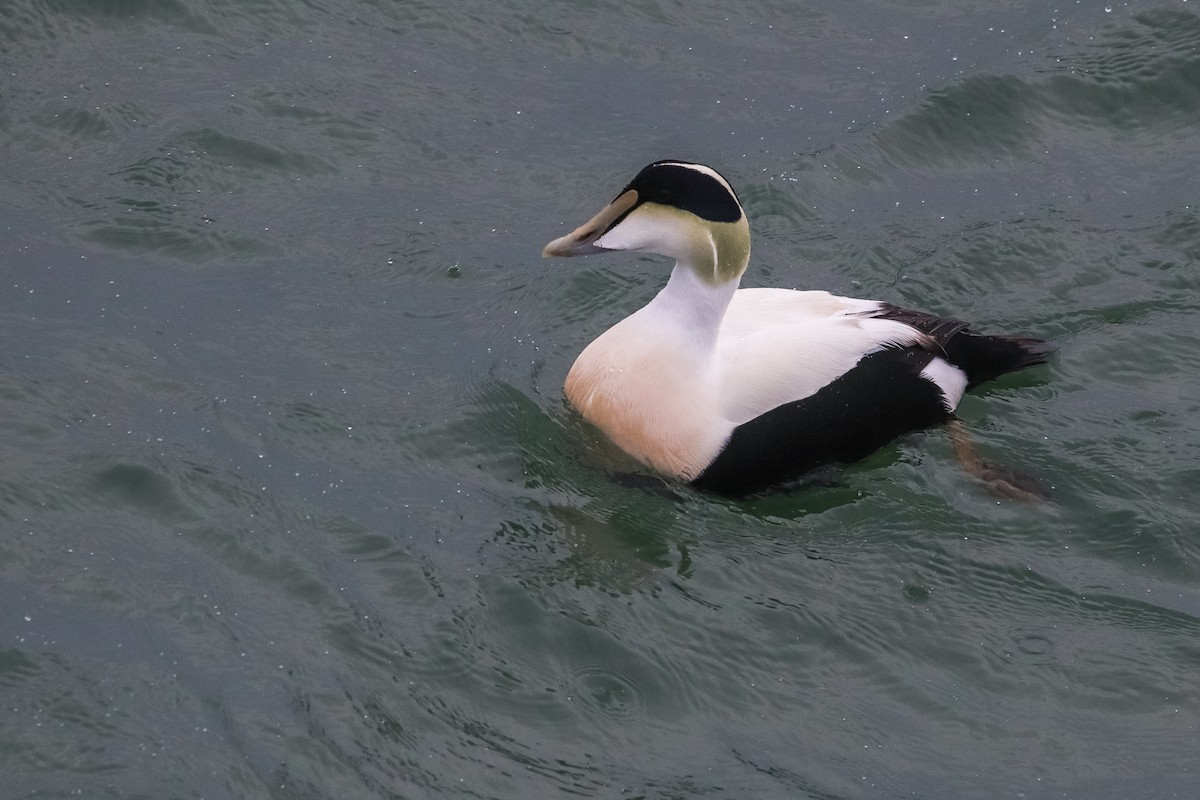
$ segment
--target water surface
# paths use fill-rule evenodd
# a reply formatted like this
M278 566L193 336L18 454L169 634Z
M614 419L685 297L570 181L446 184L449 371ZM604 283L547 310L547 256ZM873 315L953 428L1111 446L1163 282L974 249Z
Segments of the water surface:
M618 3L178 2L13 0L0 10L0 149L6 156L0 187L0 454L0 765L10 797L1055 797L1194 797L1200 696L1200 552L1194 496L1200 477L1200 183L1200 19L1191 3ZM735 503L676 488L613 479L629 467L563 406L560 383L576 353L607 326L654 296L668 265L631 255L543 264L540 246L586 219L645 163L664 156L705 161L726 173L745 201L756 243L747 285L797 286L884 299L1052 339L1060 350L1049 366L1003 379L965 400L959 412L989 460L1018 467L1054 488L1047 506L997 500L960 472L944 431L924 432L800 490Z

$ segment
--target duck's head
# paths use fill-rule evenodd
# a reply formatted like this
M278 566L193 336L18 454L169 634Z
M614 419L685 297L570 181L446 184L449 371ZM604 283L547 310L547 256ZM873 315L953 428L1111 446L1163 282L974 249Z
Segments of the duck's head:
M605 208L576 230L547 244L543 250L543 257L584 255L612 250L627 250L655 253L671 257L693 269L703 280L713 283L723 283L740 278L748 263L750 248L749 226L736 194L726 179L709 166L665 159L646 166Z

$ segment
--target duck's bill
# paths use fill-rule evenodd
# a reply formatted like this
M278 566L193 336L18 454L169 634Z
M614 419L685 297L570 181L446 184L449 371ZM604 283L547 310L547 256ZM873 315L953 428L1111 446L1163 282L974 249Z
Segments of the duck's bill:
M586 223L570 233L552 241L545 246L542 253L543 257L568 257L600 252L604 252L608 249L594 243L599 239L629 212L638 202L637 192L631 189L624 192Z

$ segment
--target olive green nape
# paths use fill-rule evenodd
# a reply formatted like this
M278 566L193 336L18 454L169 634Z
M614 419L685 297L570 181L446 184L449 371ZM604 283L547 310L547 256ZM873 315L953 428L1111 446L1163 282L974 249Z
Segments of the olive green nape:
M739 279L746 270L749 260L751 246L748 222L744 214L739 220L732 222L708 222L716 254L717 262L714 266L711 278L712 283L722 284Z

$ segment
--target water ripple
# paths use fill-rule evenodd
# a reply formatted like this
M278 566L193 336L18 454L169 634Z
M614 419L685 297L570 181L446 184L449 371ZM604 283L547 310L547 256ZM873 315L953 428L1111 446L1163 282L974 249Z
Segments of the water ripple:
M1096 40L1059 55L1037 78L1029 79L1016 75L974 75L932 92L920 107L879 131L874 138L889 164L908 168L983 165L1042 154L1056 139L1056 125L1096 129L1111 135L1114 131L1144 129L1159 133L1192 131L1200 122L1200 105L1194 101L1200 89L1200 16L1186 11L1162 9L1134 16L1132 27L1111 28Z
M626 721L636 719L642 715L644 703L639 689L635 682L621 670L600 665L582 665L572 668L570 681L560 688L568 700L577 699L587 708L611 720Z

